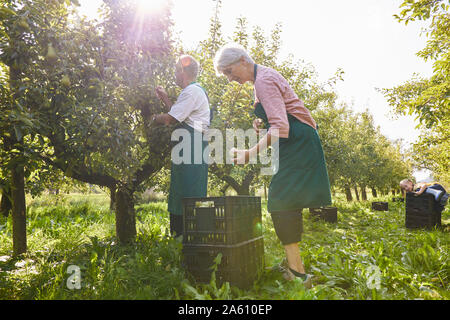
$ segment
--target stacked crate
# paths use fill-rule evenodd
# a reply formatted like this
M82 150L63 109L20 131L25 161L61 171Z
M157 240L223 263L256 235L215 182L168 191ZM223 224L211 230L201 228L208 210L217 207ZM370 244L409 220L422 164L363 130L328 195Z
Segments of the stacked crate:
M405 212L405 224L406 228L430 228L437 227L441 225L441 213L435 210L435 203L434 196L430 194L424 193L418 196L413 193L406 193Z
M388 202L372 202L372 210L377 211L388 211Z
M329 222L336 223L337 221L337 208L335 207L322 207L320 208L309 208L309 212L311 213L313 217L319 219Z
M264 251L262 231L261 202L260 197L246 196L227 196L225 197L190 198L183 199L183 221L184 225L183 236L183 253L184 263L188 271L198 282L209 282L211 278L212 267L217 256L221 252L222 257L216 273L216 280L219 285L224 282L244 288L251 286L264 268Z

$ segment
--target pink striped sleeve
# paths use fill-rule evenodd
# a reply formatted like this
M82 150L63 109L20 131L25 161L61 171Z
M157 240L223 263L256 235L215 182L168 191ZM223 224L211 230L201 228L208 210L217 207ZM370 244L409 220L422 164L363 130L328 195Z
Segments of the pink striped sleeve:
M270 126L269 133L280 138L288 138L289 134L289 124L287 116L286 106L277 81L271 77L264 77L255 81L255 92L257 98L262 105L267 116Z

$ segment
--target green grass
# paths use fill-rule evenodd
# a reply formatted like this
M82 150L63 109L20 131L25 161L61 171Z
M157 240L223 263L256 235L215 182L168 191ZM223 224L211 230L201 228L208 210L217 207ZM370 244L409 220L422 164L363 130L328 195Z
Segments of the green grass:
M225 284L219 287L213 280L207 284L198 284L183 270L181 262L181 243L169 236L167 204L161 201L136 206L138 236L134 244L126 246L118 245L115 236L115 225L114 214L109 211L109 198L102 195L75 195L47 196L28 200L27 224L28 234L28 253L12 259L11 218L0 217L0 299L309 299L449 299L450 268L449 263L450 241L449 226L436 230L409 230L404 227L404 203L389 203L389 212L375 212L370 209L370 202L347 202L337 199L334 205L338 207L338 224L312 220L308 211L304 210L304 233L301 245L301 252L307 272L315 274L313 290L306 290L300 281L287 282L275 271L266 270L250 290L244 290ZM263 201L263 228L266 266L270 267L280 262L285 254L276 236ZM82 289L69 289L67 283L71 274L67 272L72 264L80 268ZM448 225L450 221L450 209L443 211L443 223ZM371 277L378 273L378 280Z

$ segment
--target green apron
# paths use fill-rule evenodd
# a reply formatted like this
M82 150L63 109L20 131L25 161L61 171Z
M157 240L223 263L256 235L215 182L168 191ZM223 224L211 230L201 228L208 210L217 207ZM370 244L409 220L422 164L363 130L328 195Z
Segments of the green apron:
M175 164L172 159L171 166L171 176L168 200L168 210L171 214L178 215L183 215L183 208L182 199L188 197L206 197L207 193L208 159L204 159L203 154L208 145L208 141L203 141L203 133L201 133L201 156L199 153L195 158L195 151L199 152L200 150L194 150L194 135L195 129L184 123L180 123L176 128L181 128L185 129L189 132L191 144L190 145L191 155L189 163ZM201 159L201 164L195 164L194 162L194 158ZM183 140L181 137L179 141L172 142L174 145ZM183 150L180 150L180 156L183 157ZM200 85L193 83L203 89Z
M194 164L194 129L186 124L182 123L177 127L186 129L190 133L191 143L191 157L189 163L185 163L175 164L172 160L171 167L171 176L168 203L168 210L171 214L182 215L183 211L182 199L186 197L206 197L207 193L207 187L208 165L203 156L203 151L208 147L208 142L202 140L201 156L202 160L202 164ZM180 151L180 157L183 153L183 150Z
M278 149L278 170L273 176L270 183L268 193L268 212L299 211L304 208L312 208L331 205L331 196L329 180L323 151L320 139L316 129L300 121L292 115L288 114L289 128L289 138L279 138ZM264 121L267 129L270 127L266 113L261 103L257 103L254 112L256 116ZM255 64L255 80L257 70Z

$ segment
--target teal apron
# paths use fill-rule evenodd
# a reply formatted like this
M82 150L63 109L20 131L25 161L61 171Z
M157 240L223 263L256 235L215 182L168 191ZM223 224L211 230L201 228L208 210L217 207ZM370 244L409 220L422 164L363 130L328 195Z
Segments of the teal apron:
M300 121L292 115L288 114L289 128L289 138L279 138L278 151L279 156L278 161L278 170L273 176L270 183L268 193L268 212L273 213L287 211L299 211L304 208L312 208L331 205L331 196L329 180L323 151L320 139L316 129ZM256 103L254 112L257 117L262 119L268 129L270 126L266 113L261 103ZM255 64L255 81L256 79L257 66Z
M201 135L201 155L199 154L195 158L194 151L200 152L200 150L195 150L194 145L194 135L195 129L184 123L180 123L176 128L181 128L185 129L189 132L191 144L190 145L191 155L189 163L175 164L172 160L171 167L171 176L168 203L168 210L171 214L178 215L183 215L183 208L182 199L186 197L206 197L207 193L207 186L208 168L207 159L203 159L204 152L208 145L208 141L203 141L203 132ZM194 162L194 158L201 159L201 164L195 164ZM181 136L180 140L172 142L174 145L183 140ZM183 157L183 149L180 152L180 157Z

